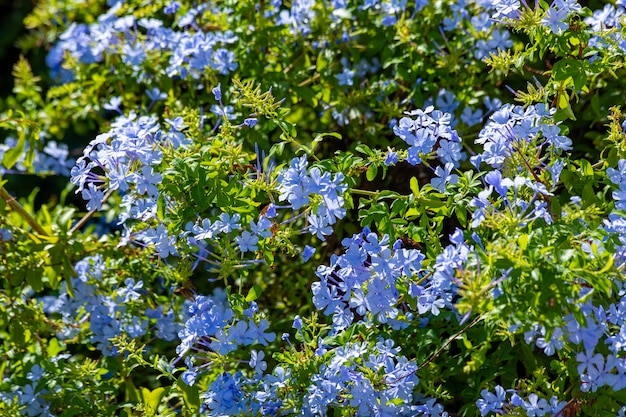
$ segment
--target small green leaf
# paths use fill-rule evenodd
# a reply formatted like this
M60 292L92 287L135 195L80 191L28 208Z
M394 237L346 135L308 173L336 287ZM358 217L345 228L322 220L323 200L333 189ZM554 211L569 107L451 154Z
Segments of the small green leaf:
M163 387L159 387L151 391L149 389L142 387L141 392L146 414L148 416L152 416L156 415L161 400L165 394L165 390Z
M410 188L414 195L417 196L421 193L420 192L418 182L416 177L412 177L410 180Z
M522 250L526 250L527 246L528 246L529 236L528 234L521 234L518 239L518 243L519 245Z
M590 162L585 159L581 159L578 161L582 172L584 176L593 177L594 175L594 171L592 166Z
M423 212L413 207L407 210L405 215L407 219L408 219L414 218L418 216Z
M35 292L39 292L43 290L43 286L41 276L41 270L35 269L29 269L26 273L26 280L27 282L32 288Z
M456 206L456 210L455 211L457 218L463 227L467 226L467 211L465 207L460 205Z
M376 177L378 173L378 167L375 165L373 164L369 166L366 172L366 177L368 181L373 181Z
M367 145L361 144L355 147L355 151L365 154L372 157L376 155L374 153Z
M326 137L332 137L341 140L342 138L341 134L336 132L326 132L328 133L323 133L317 134L313 140L313 144L316 144L322 141Z
M25 333L24 329L21 324L14 320L15 321L10 321L9 326L9 331L11 343L12 343L18 346L22 346L25 342Z
M180 389L182 391L184 404L189 410L192 414L198 412L200 407L200 400L198 388L196 385L192 386L187 385L179 378L177 382L177 385Z
M17 162L22 155L23 155L26 141L25 135L23 133L19 135L19 138L15 146L4 153L3 162L4 166L8 169L11 169Z
M129 377L127 380L126 378L125 391L125 396L127 401L130 401L135 403L139 401L140 396L139 391L134 385L131 379Z
M260 286L256 285L254 285L249 291L245 299L246 302L250 302L255 300L259 298L262 292L262 290Z
M377 196L377 200L383 200L381 199L391 198L396 199L400 197L400 194L396 192L388 190L384 190L380 192L379 192Z
M563 92L560 92L558 96L558 108L560 109L564 109L568 107L569 105L569 98L567 93Z
M64 348L59 342L56 338L52 337L48 342L47 347L47 354L49 358L53 358L57 356L58 354L64 350Z

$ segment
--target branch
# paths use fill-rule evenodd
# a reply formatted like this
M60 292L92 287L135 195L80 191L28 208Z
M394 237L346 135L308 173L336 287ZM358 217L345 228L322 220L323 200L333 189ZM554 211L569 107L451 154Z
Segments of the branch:
M31 227L35 231L40 235L45 236L50 236L24 208L4 187L0 187L0 195L5 201L9 207L20 215Z
M93 215L97 210L95 209L90 211L86 214L70 229L69 233L70 237L72 235L85 225L87 222ZM102 200L102 203L106 202L111 195L113 194L114 190L109 190L105 195Z
M446 342L423 363L419 367L418 369L421 369L431 362L449 345L459 336L469 329L471 327L477 323L481 318L482 320L482 315L479 315L458 332L449 338Z

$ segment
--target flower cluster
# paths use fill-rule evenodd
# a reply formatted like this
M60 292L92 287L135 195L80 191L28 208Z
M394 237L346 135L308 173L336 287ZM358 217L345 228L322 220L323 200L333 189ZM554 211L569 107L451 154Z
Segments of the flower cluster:
M404 117L400 119L397 125L393 127L394 134L399 137L409 145L407 161L413 165L421 163L422 159L421 155L427 155L432 152L436 144L439 143L439 148L436 153L444 164L451 164L456 167L459 167L459 162L463 157L460 138L456 131L451 126L452 116L439 110L435 110L433 106L429 106L423 110L419 109L405 113L410 117Z
M33 150L32 173L40 175L56 175L69 176L70 168L74 165L75 161L69 157L69 151L67 145L53 141L47 141L42 151ZM29 146L26 142L24 152L19 158L15 166L10 171L0 165L0 174L25 173L29 171L24 161L29 150ZM0 144L0 160L2 160L8 150L15 148L18 144L18 141L12 137L6 138L4 144Z
M471 158L473 164L478 167L483 161L494 168L502 169L517 155L524 157L529 146L536 152L536 148L547 149L547 153L542 160L550 156L572 149L572 140L562 135L559 126L553 122L552 116L555 111L542 104L533 105L527 108L506 104L493 113L479 135L475 142L483 146L483 152ZM546 169L546 164L539 164L539 168Z
M310 203L318 195L322 200L312 205L312 211L307 214L308 228L309 233L316 235L320 240L325 240L325 236L332 233L332 227L338 219L343 218L346 213L343 193L347 190L342 173L338 173L333 176L329 173L314 167L307 173L307 160L305 156L292 159L289 168L281 172L277 178L279 197L280 201L288 201L290 205L286 208L297 210Z
M39 4L26 23L52 32L19 43L46 47L51 77L36 77L23 58L15 68L14 96L0 99L0 127L19 128L20 140L9 138L0 147L0 276L0 333L6 336L0 352L12 365L0 367L0 415L147 414L361 416L533 415L626 414L620 399L626 390L626 290L623 271L626 261L626 152L619 94L624 88L626 43L622 32L626 0L596 10L572 0L531 3L517 0L429 2L424 0L272 0L261 3L111 0L72 11L71 1ZM63 204L69 187L48 203L11 196L15 172L65 175L86 202L87 214ZM76 142L94 125L101 133L83 147Z
M66 286L61 287L58 296L46 296L41 298L44 313L61 317L55 336L61 340L71 340L84 331L87 323L91 335L89 341L106 356L117 356L119 352L112 342L115 338L125 335L133 339L152 334L158 338L168 341L175 340L180 319L171 307L165 312L163 304L157 308L152 308L142 300L146 294L142 281L128 278L112 292L105 292L102 287L110 284L104 259L99 254L81 260L76 264L75 269L78 275L71 279L72 295L71 297Z
M302 411L306 415L323 415L327 413L329 405L344 403L358 416L383 415L413 415L420 412L427 414L423 409L434 406L414 405L412 393L418 381L416 374L417 364L398 354L401 349L395 346L392 340L379 341L375 346L369 346L365 343L350 343L324 353L325 358L330 358L320 368L319 372L311 377L311 385L307 388Z
M168 77L178 77L184 79L198 79L207 66L220 74L226 75L237 69L238 65L233 52L224 47L237 42L237 38L231 31L219 32L206 32L197 30L198 26L197 19L210 11L208 4L189 9L186 14L178 17L176 25L184 30L179 31L166 27L163 21L154 17L137 19L133 14L117 16L123 3L119 2L98 18L97 22L90 24L73 24L60 36L60 40L49 53L46 60L54 76L59 77L61 82L70 82L73 78L72 72L63 66L66 53L80 63L88 64L97 63L115 57L130 69L132 74L145 83L149 84L150 59L157 56L169 60L165 70Z
M451 237L455 244L449 246L438 256L432 271L426 275L422 270L422 262L425 257L418 249L404 249L400 240L396 241L391 249L389 245L389 236L385 235L380 239L366 227L362 232L342 241L346 253L340 256L332 255L330 266L319 266L316 274L321 280L312 284L313 302L318 310L322 311L333 318L333 331L337 332L347 328L354 323L365 322L389 323L394 328L406 327L413 319L413 313L409 312L403 313L399 305L399 284L408 289L408 293L420 315L432 314L437 316L442 308L452 308L452 302L455 292L454 271L464 265L469 249L464 243L461 230Z
M563 412L566 405L565 401L559 401L556 396L552 396L549 401L533 393L529 394L526 400L515 391L509 392L499 385L495 387L495 394L486 390L481 391L482 398L477 401L477 405L482 416L486 416L492 412L499 413L504 413L508 410L519 409L523 410L528 416L535 416L539 417L547 415L554 416L558 415Z

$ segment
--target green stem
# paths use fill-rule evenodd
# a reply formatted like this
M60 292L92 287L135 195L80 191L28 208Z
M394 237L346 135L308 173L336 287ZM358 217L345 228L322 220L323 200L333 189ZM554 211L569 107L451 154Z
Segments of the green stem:
M4 187L0 187L0 197L2 197L10 208L16 212L30 225L32 229L40 235L45 236L50 236L24 208Z
M471 327L475 325L475 324L484 317L480 315L474 318L474 319L458 332L450 337L443 345L424 362L417 369L422 369L431 362L449 345L457 338L465 332Z
M303 87L308 85L320 78L320 77L319 73L316 73L316 74L309 78L301 82L298 86L299 87Z
M374 197L378 196L379 193L377 192L367 190L357 189L351 189L350 191L354 194L369 196Z
M431 270L431 271L418 280L415 284L417 285L421 285L421 283L428 279L431 276L435 273L435 270Z

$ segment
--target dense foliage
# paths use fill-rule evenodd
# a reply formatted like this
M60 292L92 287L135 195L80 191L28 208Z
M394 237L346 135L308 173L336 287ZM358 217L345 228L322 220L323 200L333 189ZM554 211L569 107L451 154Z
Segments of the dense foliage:
M0 415L112 415L511 416L626 416L626 125L620 109L626 89L626 2L581 5L576 1L463 0L445 2L381 0L208 1L55 0L39 3L24 21L29 34L18 41L24 55L13 65L13 92L0 100L0 124L6 136L0 146L0 376ZM30 65L44 49L46 70Z

